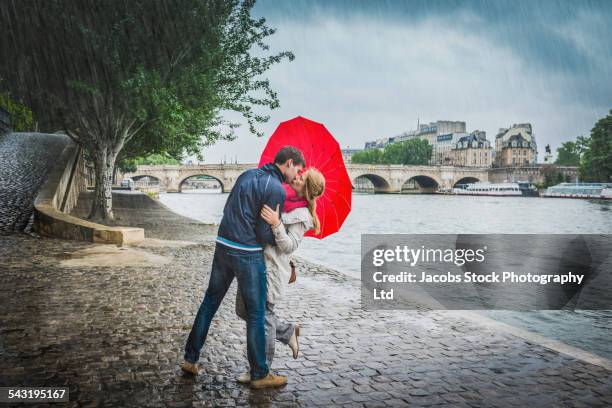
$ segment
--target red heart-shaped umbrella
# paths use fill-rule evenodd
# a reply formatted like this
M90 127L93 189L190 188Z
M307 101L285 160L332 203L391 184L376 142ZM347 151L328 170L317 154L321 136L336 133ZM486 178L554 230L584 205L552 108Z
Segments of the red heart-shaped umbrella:
M324 194L317 201L317 212L321 225L321 232L316 236L312 230L305 235L321 239L338 231L351 210L351 199L352 185L346 169L339 144L323 124L299 116L280 124L270 138L260 158L259 167L267 163L273 162L276 154L283 146L292 145L302 151L306 162L306 167L314 167L322 173L326 181Z

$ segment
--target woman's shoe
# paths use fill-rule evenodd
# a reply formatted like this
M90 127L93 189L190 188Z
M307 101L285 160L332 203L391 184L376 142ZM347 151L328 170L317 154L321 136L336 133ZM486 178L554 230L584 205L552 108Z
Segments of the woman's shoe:
M293 353L293 358L296 359L298 358L299 349L299 345L298 338L300 334L300 325L296 323L295 327L294 332L289 340L288 344L291 349Z
M237 382L241 384L246 384L250 383L251 379L250 374L249 372L246 372L242 374L237 378Z

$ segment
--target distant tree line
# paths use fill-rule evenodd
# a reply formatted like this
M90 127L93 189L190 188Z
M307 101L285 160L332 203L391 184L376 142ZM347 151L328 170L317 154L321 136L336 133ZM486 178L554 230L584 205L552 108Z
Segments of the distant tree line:
M398 143L388 144L383 150L376 148L368 149L355 153L351 158L351 163L364 164L391 164L414 165L424 165L428 164L431 158L433 147L429 144L427 140L421 139L411 139Z
M563 143L557 150L557 158L554 164L565 166L578 166L581 181L590 182L612 182L612 109L606 117L599 119L591 131L590 137L580 136L574 141L568 141Z
M550 164L545 164L541 169L541 173L543 176L543 182L539 183L536 183L538 189L545 189L552 186L565 182L571 182L571 178L569 175L565 175L560 171L556 165Z
M137 170L137 166L142 165L179 165L181 162L167 153L157 153L142 157L138 157L126 159L122 161L118 167L123 173L134 172Z

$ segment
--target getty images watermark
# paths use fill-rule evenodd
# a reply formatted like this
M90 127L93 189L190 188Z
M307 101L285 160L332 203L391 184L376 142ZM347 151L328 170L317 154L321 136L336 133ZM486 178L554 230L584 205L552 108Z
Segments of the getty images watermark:
M362 307L368 309L451 309L456 310L477 309L534 310L592 310L612 308L612 242L609 235L507 234L363 234L362 239L361 281L362 285Z

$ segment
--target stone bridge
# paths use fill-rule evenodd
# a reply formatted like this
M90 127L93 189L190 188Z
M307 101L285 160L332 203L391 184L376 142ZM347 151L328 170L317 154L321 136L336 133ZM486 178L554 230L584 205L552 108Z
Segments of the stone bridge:
M370 165L358 164L349 164L346 168L355 187L355 179L362 177L371 181L374 186L375 192L386 193L401 192L403 187L414 184L414 186L423 192L434 192L439 188L451 188L457 183L481 181L488 181L488 169L484 168L441 166ZM161 188L169 192L180 192L185 181L191 177L202 175L210 176L218 180L224 192L229 192L240 174L245 170L256 167L256 164L206 164L202 165L140 165L135 172L123 174L123 178L130 178L137 180L146 177L158 180Z
M354 186L357 178L362 177L371 181L374 186L375 192L385 192L389 193L400 192L410 184L414 184L416 188L423 192L435 192L439 188L452 188L455 184L460 183L483 181L488 181L488 169L484 168L443 166L385 165L348 164L347 169Z

